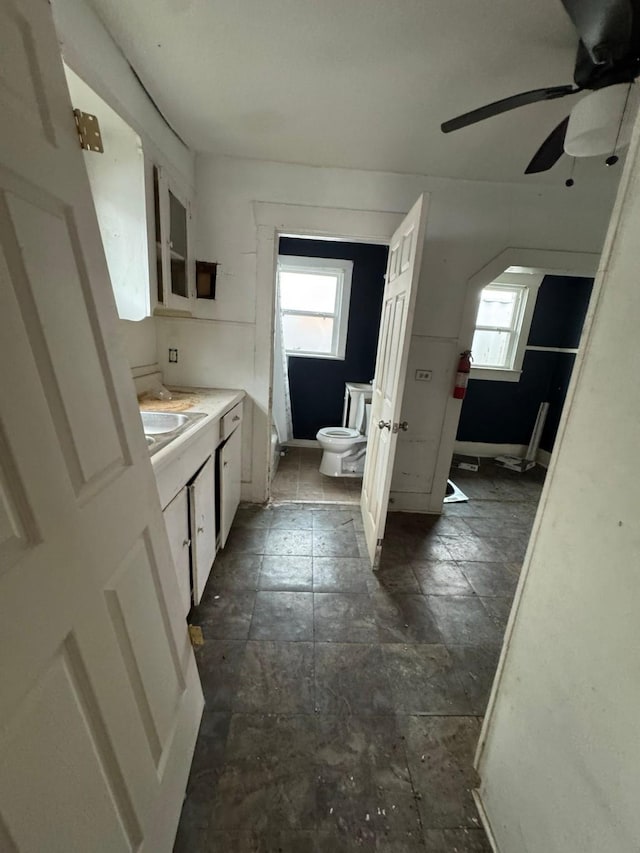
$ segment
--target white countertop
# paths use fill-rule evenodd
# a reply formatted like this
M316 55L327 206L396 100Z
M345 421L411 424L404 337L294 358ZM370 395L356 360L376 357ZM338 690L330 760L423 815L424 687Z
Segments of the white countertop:
M191 406L179 410L184 413L193 412L201 412L207 416L199 420L170 442L151 457L152 466L156 472L162 468L197 438L204 431L210 428L213 423L220 420L225 414L246 396L244 391L240 390L201 388L171 387L170 391L192 395L196 398ZM148 411L170 411L170 407L163 409L160 401L153 401L147 400L140 403L140 409Z

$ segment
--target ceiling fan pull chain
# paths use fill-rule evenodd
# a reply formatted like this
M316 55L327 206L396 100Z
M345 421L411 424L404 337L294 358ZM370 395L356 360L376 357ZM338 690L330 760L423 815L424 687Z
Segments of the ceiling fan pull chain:
M626 115L627 108L631 91L631 87L635 84L632 80L628 85L627 91L623 108L620 118L612 153L609 157L606 158L605 162L607 166L615 165L618 162L619 158L616 153L622 128Z
M571 157L571 167L570 174L569 178L565 182L565 187L571 187L575 184L573 177L575 167L576 159L575 157Z

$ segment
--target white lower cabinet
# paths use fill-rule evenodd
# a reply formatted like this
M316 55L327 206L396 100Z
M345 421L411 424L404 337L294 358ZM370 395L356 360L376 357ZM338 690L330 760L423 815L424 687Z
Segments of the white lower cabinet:
M174 498L163 511L171 551L177 576L183 612L186 618L191 606L190 550L189 517L187 489L185 486Z
M199 604L214 561L216 550L215 501L215 463L213 455L206 462L189 486L189 505L191 536L191 560L193 595L193 604Z
M234 517L240 501L241 481L241 430L236 428L221 448L219 456L220 466L220 543L223 548L229 534Z
M200 603L218 548L224 547L240 500L241 478L241 428L243 407L240 401L218 420L212 421L206 433L201 433L198 441L175 458L171 465L165 465L160 474L156 474L161 501L171 498L163 511L169 541L177 575L183 613L187 616L192 606Z

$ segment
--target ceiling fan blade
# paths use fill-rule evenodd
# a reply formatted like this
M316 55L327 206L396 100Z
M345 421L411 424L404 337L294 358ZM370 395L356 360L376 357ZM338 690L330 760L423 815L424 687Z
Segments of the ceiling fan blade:
M594 65L604 64L609 66L625 57L631 46L633 31L634 4L629 0L567 0L561 1Z
M441 126L442 132L448 133L522 106L541 101L550 100L577 93L581 90L570 85L550 87L528 91L494 102L464 114L445 122Z
M569 121L568 115L549 135L544 141L525 170L525 174L539 173L551 169L560 158L564 151L564 142Z

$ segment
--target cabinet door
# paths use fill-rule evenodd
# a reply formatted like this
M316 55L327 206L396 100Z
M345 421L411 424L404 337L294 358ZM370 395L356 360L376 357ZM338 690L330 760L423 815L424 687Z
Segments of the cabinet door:
M180 491L163 512L171 552L173 559L179 586L183 615L187 616L191 606L190 548L189 527L189 517L187 487Z
M241 479L241 430L237 427L220 450L220 474L221 478L220 491L220 497L221 505L220 510L221 546L224 547L237 509L240 501Z
M192 311L195 267L191 248L191 207L188 200L168 179L165 172L157 165L154 169L155 238L157 259L158 307L173 310Z
M215 469L213 456L209 458L189 488L189 495L191 530L193 591L193 602L197 605L200 601L215 558L216 548L215 507Z

